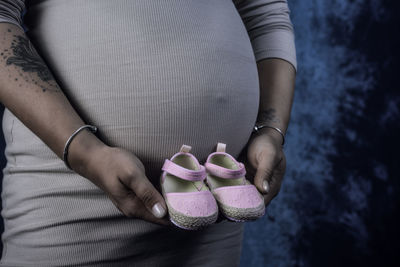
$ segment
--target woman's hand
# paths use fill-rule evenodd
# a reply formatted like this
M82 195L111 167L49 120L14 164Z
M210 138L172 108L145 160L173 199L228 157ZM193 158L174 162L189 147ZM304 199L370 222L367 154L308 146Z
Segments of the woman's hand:
M268 128L264 128L250 138L247 148L247 159L242 160L246 163L246 173L250 180L254 179L254 183L258 190L263 194L266 206L268 205L273 198L279 193L286 168L286 159L282 147L282 137L274 129Z
M87 132L83 132L76 136L77 140L73 140L70 148L71 158L70 165L76 172L88 179L104 191L113 203L122 213L128 217L138 218L161 225L172 225L166 217L167 208L164 199L148 179L145 174L145 168L141 161L132 153L125 149L117 147L112 147L98 142ZM86 150L83 154L80 150L86 145ZM74 141L76 142L74 147Z

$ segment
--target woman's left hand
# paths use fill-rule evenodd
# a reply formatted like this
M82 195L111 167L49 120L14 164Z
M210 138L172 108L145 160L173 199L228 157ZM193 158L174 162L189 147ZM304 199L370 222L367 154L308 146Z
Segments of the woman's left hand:
M262 128L258 133L251 136L247 146L247 159L242 160L245 162L247 176L252 180L257 188L264 196L265 205L268 205L273 198L276 197L280 190L286 167L286 160L284 152L282 148L282 137L276 130L269 128Z

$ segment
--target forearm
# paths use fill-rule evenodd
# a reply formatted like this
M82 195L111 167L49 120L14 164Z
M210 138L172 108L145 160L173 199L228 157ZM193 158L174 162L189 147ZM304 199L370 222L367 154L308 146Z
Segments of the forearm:
M260 86L260 96L259 111L257 119L257 123L264 123L278 128L282 130L285 135L288 126L294 93L296 71L293 66L288 62L278 58L269 58L258 61L257 64ZM264 128L261 130L272 132L270 128ZM279 136L279 133L274 133L278 136Z
M71 105L55 80L52 74L27 37L23 30L12 24L8 23L0 23L0 100L4 106L8 109L26 126L44 142L56 155L62 159L64 146L67 139L77 128L85 124ZM74 139L70 146L70 154L82 155L82 147L88 148L93 145L101 143L96 136L85 130L77 135L76 140Z

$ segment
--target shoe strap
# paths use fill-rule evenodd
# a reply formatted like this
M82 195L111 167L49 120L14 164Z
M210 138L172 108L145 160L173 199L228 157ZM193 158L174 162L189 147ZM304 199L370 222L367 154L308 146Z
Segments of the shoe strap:
M223 167L206 161L205 166L206 170L211 174L221 178L232 179L237 179L242 177L246 174L246 170L244 164L240 162L239 163L239 169L234 170Z
M181 152L189 153L191 149L191 146L183 144L180 149L180 153Z
M218 142L220 143L217 144L217 148L216 151L219 152L225 152L226 150L226 144Z
M201 181L205 179L206 175L206 171L204 166L200 164L200 170L191 170L179 165L168 159L165 159L164 166L163 164L162 170L167 172L182 179L190 181Z

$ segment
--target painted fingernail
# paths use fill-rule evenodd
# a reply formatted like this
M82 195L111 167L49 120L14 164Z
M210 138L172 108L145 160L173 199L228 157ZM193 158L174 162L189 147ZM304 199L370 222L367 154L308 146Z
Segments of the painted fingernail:
M164 217L166 212L164 208L162 207L160 203L156 203L152 208L153 215L158 218L160 218Z
M263 183L263 188L267 194L268 192L269 194L269 185L268 181L264 180Z

